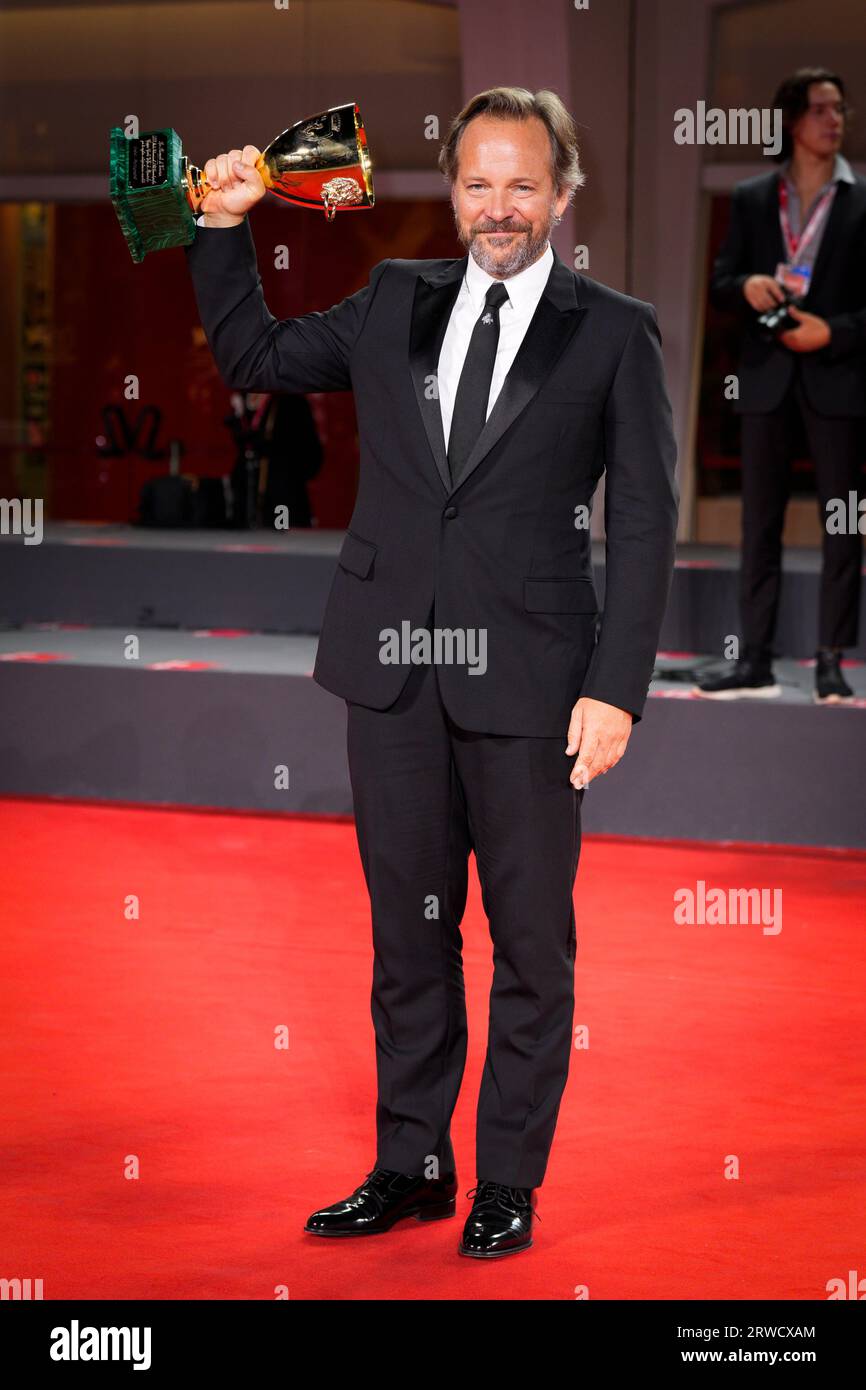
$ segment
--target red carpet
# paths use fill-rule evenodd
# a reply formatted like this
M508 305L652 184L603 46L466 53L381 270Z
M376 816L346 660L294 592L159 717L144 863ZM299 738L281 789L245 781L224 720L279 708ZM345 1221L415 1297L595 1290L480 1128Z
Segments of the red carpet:
M293 1299L573 1299L579 1285L594 1299L753 1298L824 1299L827 1280L864 1267L866 1011L864 1007L866 856L585 840L577 882L577 1023L589 1025L590 1048L574 1053L532 1251L490 1264L458 1258L455 1245L469 1204L461 1194L457 1219L426 1226L410 1221L383 1237L325 1242L300 1233L307 1212L347 1194L373 1163L374 1052L369 1007L371 954L366 896L351 823L20 801L0 802L3 1073L0 1203L1 1277L43 1278L45 1298L272 1299L283 1284ZM471 1055L453 1130L462 1195L474 1184L474 1111L485 1041L490 946L473 871L465 931ZM713 887L782 889L783 930L767 936L758 925L675 925L672 895L700 880ZM289 1028L289 1050L275 1050L274 1033ZM730 1154L739 1160L739 1180L724 1177ZM141 1166L137 1181L123 1176L131 1155ZM140 904L135 920L125 910L131 894Z

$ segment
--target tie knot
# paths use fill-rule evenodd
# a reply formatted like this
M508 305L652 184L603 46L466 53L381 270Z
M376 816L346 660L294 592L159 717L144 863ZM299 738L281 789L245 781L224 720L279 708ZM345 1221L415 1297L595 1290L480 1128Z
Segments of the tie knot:
M485 297L485 308L489 309L498 310L509 298L507 290L502 282L496 282L490 286Z

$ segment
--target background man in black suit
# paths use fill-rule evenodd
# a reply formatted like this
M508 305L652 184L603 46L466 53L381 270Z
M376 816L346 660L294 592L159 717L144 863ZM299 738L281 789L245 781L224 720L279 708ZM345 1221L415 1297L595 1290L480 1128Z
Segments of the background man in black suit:
M350 1197L311 1215L305 1229L317 1235L374 1234L411 1215L427 1221L454 1214L457 1182L449 1125L465 1065L466 1023L460 927L466 900L468 856L474 850L495 953L488 1047L478 1107L475 1199L459 1249L464 1254L490 1259L532 1244L533 1192L543 1179L571 1054L576 936L572 894L580 843L580 805L586 783L618 762L643 709L673 569L677 504L674 437L653 307L574 273L549 246L549 233L582 181L573 122L555 94L499 87L474 98L455 120L440 156L466 257L441 261L385 260L373 268L368 285L328 311L277 323L264 304L246 213L264 193L251 145L208 161L204 225L187 253L201 316L223 378L239 388L294 391L355 390L361 449L360 487L328 601L313 676L347 702L349 764L359 845L371 901L374 949L373 1010L378 1070L377 1164ZM592 495L606 470L607 590L599 637L588 522ZM387 641L405 627L412 639L439 635L441 645L420 662Z
M800 411L814 464L819 509L824 529L815 700L835 703L853 696L839 669L842 651L857 644L862 542L857 527L838 533L828 521L827 503L858 493L863 452L863 420L866 415L866 180L855 174L840 153L847 111L842 79L822 68L803 68L780 85L772 104L783 111L782 169L744 181L734 189L728 234L712 270L711 299L717 307L738 312L745 321L736 412L742 415L742 548L739 592L744 652L727 673L701 679L694 693L714 698L778 696L771 659L781 579L782 533L788 497L796 415ZM784 300L783 279L793 288L808 290L789 311L800 325L770 341L758 331L757 317Z

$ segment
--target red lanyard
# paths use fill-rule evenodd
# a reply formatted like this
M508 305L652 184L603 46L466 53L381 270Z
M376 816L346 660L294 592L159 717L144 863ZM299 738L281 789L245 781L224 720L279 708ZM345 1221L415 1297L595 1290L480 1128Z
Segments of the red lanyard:
M270 404L272 397L270 394L266 394L263 400L255 412L251 422L251 429L257 429Z
M838 184L834 182L821 198L806 226L801 232L800 237L796 238L792 233L788 213L788 189L784 177L779 178L779 203L781 227L790 264L794 265L798 257L814 237L836 193Z

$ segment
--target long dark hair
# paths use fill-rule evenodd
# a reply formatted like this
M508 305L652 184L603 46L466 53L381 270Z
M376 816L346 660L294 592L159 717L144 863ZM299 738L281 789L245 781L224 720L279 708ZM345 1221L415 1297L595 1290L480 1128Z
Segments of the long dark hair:
M809 108L809 88L813 83L831 82L838 88L844 102L846 125L852 113L845 97L845 89L841 76L822 67L802 67L788 77L779 85L772 103L774 109L781 108L782 112L783 131L781 150L773 157L778 164L789 158L793 150L791 128L796 121Z

